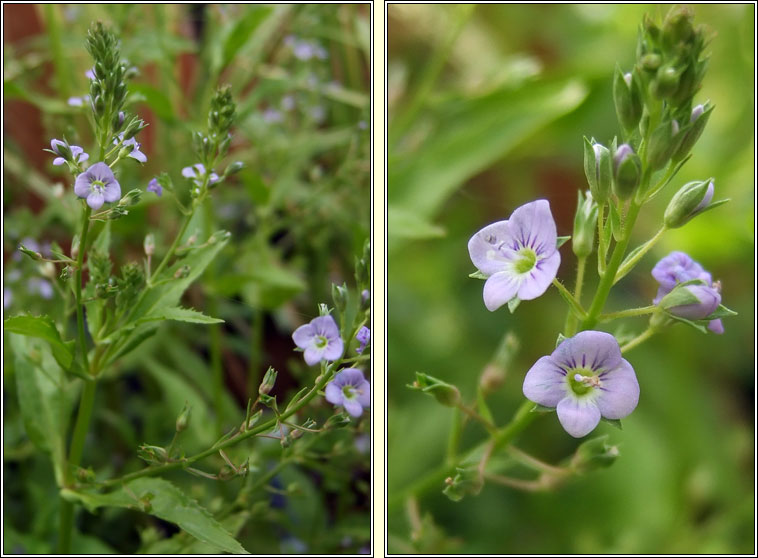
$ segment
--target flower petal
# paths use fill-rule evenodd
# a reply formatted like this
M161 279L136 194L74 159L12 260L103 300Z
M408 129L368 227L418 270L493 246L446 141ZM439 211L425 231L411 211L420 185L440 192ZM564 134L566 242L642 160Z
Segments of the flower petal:
M516 294L520 285L519 278L508 272L503 271L490 276L486 281L484 286L483 295L484 303L488 310L495 311L513 298Z
M361 370L354 368L347 368L338 373L335 378L342 386L349 385L356 387L360 386L365 380L363 373Z
M325 394L326 400L330 403L334 405L341 405L343 401L342 391L340 386L338 385L336 381L331 381L333 382L328 383L325 390Z
M82 152L78 157L78 162L82 163L87 161L89 158L89 154Z
M543 356L530 368L525 377L522 390L524 395L530 400L541 405L549 407L555 407L566 395L566 377L565 372L561 370L555 361L550 356Z
M118 201L121 197L121 191L119 183L114 180L111 182L106 184L103 193L105 201L110 203Z
M138 150L134 150L127 156L140 161L138 162L144 163L148 160L145 154Z
M95 191L92 191L87 197L86 202L92 209L97 210L102 206L104 202L104 198L103 194Z
M185 177L190 178L194 178L196 175L195 170L191 167L184 167L181 172L181 174Z
M304 358L307 364L311 366L319 363L322 359L323 353L323 349L319 349L312 346L310 346L305 349L304 354Z
M531 271L525 275L518 292L518 297L523 300L531 300L540 296L547 290L556 276L561 260L560 253L555 249L552 254L547 258L539 260Z
M65 159L62 157L58 157L53 160L53 165L58 166L62 165L65 163Z
M313 339L316 334L313 326L309 323L310 324L305 324L299 327L293 332L292 336L293 340L298 347L304 349L310 346Z
M371 394L370 383L364 380L357 388L358 392L358 396L357 401L364 407L370 407L371 403Z
M714 333L719 335L724 333L723 323L721 319L717 319L715 320L711 320L707 328Z
M486 226L471 237L468 244L468 248L471 260L478 269L484 274L491 275L503 270L503 266L508 260L498 248L500 246L505 243L510 247L512 240L508 226L507 221L500 221Z
M83 172L77 176L74 187L74 190L77 196L85 198L90 194L91 190L91 178L87 172Z
M325 316L322 316L315 318L310 322L314 329L315 335L322 335L328 339L331 340L339 337L339 330L333 317L329 315Z
M351 415L356 418L361 416L363 412L363 408L359 402L353 399L348 399L343 402L344 409Z
M595 402L603 417L611 419L620 419L630 414L636 407L639 401L640 387L633 368L627 360L621 358L621 364L612 370L600 374L600 388L595 391L596 395Z
M337 338L335 339L330 339L327 344L322 353L322 358L328 361L336 361L342 356L344 348L344 344L341 338Z
M584 331L571 338L563 341L552 354L552 358L558 363L571 368L588 368L599 372L614 369L619 366L622 360L619 346L617 341L613 335L598 331Z
M526 204L516 209L508 220L508 224L512 236L518 240L522 245L531 248L538 254L549 256L556 250L557 234L556 225L550 210L550 206L548 200L541 199Z
M566 397L557 404L557 412L560 423L567 433L576 438L582 437L590 433L596 427L600 420L601 416L600 411L595 403L588 399L576 399L572 397Z

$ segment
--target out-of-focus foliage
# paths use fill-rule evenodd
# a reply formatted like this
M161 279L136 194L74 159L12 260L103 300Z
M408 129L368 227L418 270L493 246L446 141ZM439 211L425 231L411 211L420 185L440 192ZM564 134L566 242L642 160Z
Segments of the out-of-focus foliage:
M517 335L521 349L502 386L487 401L497 425L508 422L522 398L521 387L526 370L541 356L551 353L565 317L565 306L553 288L537 300L522 303L512 316L504 308L492 314L483 307L481 282L467 277L473 270L466 247L469 237L487 223L507 218L514 208L539 197L548 199L561 236L571 234L577 189L587 189L582 166L583 134L607 143L618 133L612 96L613 71L617 61L627 72L633 61L638 25L646 11L661 18L668 7L637 5L500 5L456 6L391 5L388 12L389 151L388 372L389 552L456 553L749 553L754 551L754 178L754 6L695 5L695 20L712 30L709 68L696 102L710 101L717 106L693 156L671 185L643 210L635 228L632 247L647 239L660 227L668 199L687 181L715 177L717 197L733 201L667 234L635 270L615 287L606 309L648 305L658 287L648 271L671 250L685 250L723 282L723 303L740 313L725 322L726 334L705 336L682 326L671 328L628 354L642 387L639 406L619 430L601 424L600 428L622 452L612 467L583 476L553 492L530 494L494 485L456 504L442 495L443 483L419 485L430 471L443 466L453 412L406 388L418 370L459 386L466 403L474 400L479 377L507 330ZM567 436L556 420L537 419L515 444L550 463L562 458L581 443ZM573 285L576 259L564 248L559 278ZM483 438L474 425L465 429L461 447L469 447ZM639 318L638 332L645 328L645 318ZM593 280L584 293L593 293Z
M370 17L367 5L205 5L32 5L16 20L33 31L6 43L4 52L3 251L4 314L46 314L66 325L65 339L73 338L72 308L64 308L56 290L68 284L17 251L20 243L48 255L51 247L69 254L79 212L70 177L43 150L54 136L91 151L91 110L69 99L87 94L90 59L83 45L91 22L101 20L121 38L121 53L141 72L129 86L128 109L150 123L140 136L147 164L122 163L119 178L124 192L138 187L144 195L127 217L111 223L110 239L115 269L129 261L142 262L144 236L152 231L157 254L164 254L183 217L167 193L161 198L144 191L151 178L165 171L182 185L181 168L194 163L190 131L205 128L209 102L218 84L229 83L237 109L232 146L219 171L233 161L243 161L245 168L218 188L190 225L183 241L205 237L220 227L232 233L229 242L186 295L189 306L226 321L212 326L168 322L101 381L83 461L103 479L143 468L136 451L141 443L168 444L185 401L192 405L192 420L181 445L187 455L208 448L219 435L244 420L247 397L255 396L265 369L272 364L281 372L274 394L282 404L317 375L293 349L292 330L317 315L317 304L331 301L331 283L354 285L354 263L370 233ZM359 423L315 437L282 461L283 447L275 440L244 441L227 452L233 463L250 462L249 475L222 483L173 472L169 480L202 505L251 553L355 553L369 542L370 421L365 416ZM60 501L50 460L35 451L35 444L59 443L79 394L70 393L37 417L22 416L17 397L38 398L56 387L57 375L16 382L25 362L8 350L4 358L4 552L49 553L54 548ZM75 553L206 553L220 550L177 532L176 526L133 510L111 508L79 515L72 547ZM308 410L321 425L335 409L319 396ZM225 465L217 454L207 467ZM61 431L54 436L43 430L53 427ZM47 351L42 339L32 343ZM213 378L224 378L220 390Z

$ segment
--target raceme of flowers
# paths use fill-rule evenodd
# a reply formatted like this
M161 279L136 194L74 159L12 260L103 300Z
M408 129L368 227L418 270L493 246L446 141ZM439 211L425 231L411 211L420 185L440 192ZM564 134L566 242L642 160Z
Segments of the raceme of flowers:
M483 297L487 310L494 311L516 297L522 300L530 300L538 297L546 291L555 277L561 260L557 247L557 237L556 226L547 200L537 200L517 208L509 219L488 225L471 237L467 246L472 262L487 279L484 286Z
M589 434L597 425L602 417L609 419L621 419L630 414L638 404L640 389L635 373L629 362L622 358L620 349L615 337L605 332L593 331L583 331L561 343L550 356L541 357L531 368L524 379L523 392L528 399L543 406L556 408L558 418L562 426L571 436L579 438Z

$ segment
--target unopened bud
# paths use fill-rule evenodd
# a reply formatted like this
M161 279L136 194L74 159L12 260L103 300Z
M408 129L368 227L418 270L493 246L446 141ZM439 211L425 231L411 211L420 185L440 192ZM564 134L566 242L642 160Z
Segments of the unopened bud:
M584 165L585 173L593 198L599 203L604 203L608 198L610 194L613 174L612 161L612 157L610 151L604 145L588 140L585 136L584 141Z
M447 383L426 374L416 372L416 379L413 384L408 386L409 388L421 391L433 396L440 403L446 406L454 407L459 403L461 397L460 392L456 386Z
M653 96L658 99L664 99L669 97L675 93L679 86L679 72L671 66L663 66L657 71L656 78L650 82L650 91Z
M712 179L702 181L696 181L685 184L672 198L668 205L664 214L664 223L667 228L677 228L682 226L699 213L705 210L711 202L714 194L714 183Z
M691 320L700 320L706 318L717 309L721 301L721 296L717 289L712 286L704 284L679 284L659 301L659 306L672 315Z
M148 233L145 238L143 244L144 251L147 256L153 255L155 250L155 239L153 233Z
M267 371L264 376L263 380L259 387L258 391L260 395L265 395L269 393L273 388L275 384L277 376L277 371L273 367L269 367Z
M613 189L615 194L622 200L628 199L632 195L639 184L641 171L641 163L639 157L628 144L622 144L615 153L614 158L614 174Z
M325 423L324 428L328 429L335 428L343 428L350 425L350 416L340 411L340 413L333 415L327 419Z
M572 250L577 257L585 257L592 253L598 214L598 207L593 198L591 192L586 192L586 199L581 191L578 191L578 198L577 209L575 214L574 225L572 240Z
M339 285L332 284L332 296L335 306L340 313L344 312L347 305L348 297L348 292L347 288L345 284Z
M234 174L235 174L244 168L244 164L240 161L237 161L232 163L225 169L223 177L225 178Z
M497 390L503 383L505 379L505 370L491 362L485 368L479 380L479 384L484 393L491 393Z
M700 137L707 123L714 106L706 103L706 106L701 104L694 107L691 114L689 127L685 128L681 142L672 156L673 162L678 162L684 159L690 152Z
M648 53L640 58L640 65L645 71L654 72L660 67L662 60L661 56L657 54L653 53Z
M679 132L679 123L675 120L668 122L664 122L657 128L652 133L647 153L647 162L651 170L655 171L662 168L666 165L677 148L682 138Z
M618 447L607 444L608 435L597 437L582 443L576 450L571 462L572 468L579 472L584 473L607 467L613 464L619 455Z
M643 104L641 86L636 70L633 74L626 74L625 76L617 64L613 86L613 96L617 114L619 121L626 132L630 133L635 129L639 122L642 115Z
M191 408L186 401L184 407L177 418L175 426L177 432L182 432L188 427L190 419L191 412Z
M42 255L38 252L31 250L27 248L23 245L19 245L19 251L22 251L21 252L35 261L39 261L42 259Z

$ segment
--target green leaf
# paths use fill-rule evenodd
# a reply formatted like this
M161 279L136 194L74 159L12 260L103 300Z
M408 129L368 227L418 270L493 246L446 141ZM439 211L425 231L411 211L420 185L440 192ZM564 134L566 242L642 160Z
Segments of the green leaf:
M226 67L236 55L252 37L255 31L268 16L271 12L273 8L266 6L248 6L248 12L234 25L223 44L222 59L219 71Z
M224 323L224 320L216 318L210 317L196 310L182 307L160 309L141 319L139 323L158 320L170 320L194 323L212 324L217 323Z
M558 236L557 239L556 245L556 249L558 249L564 244L571 239L571 238L570 234L569 236Z
M424 240L434 238L439 238L445 236L445 231L442 227L432 224L424 217L413 211L407 210L401 207L389 204L387 210L387 231L391 238L398 238L418 240Z
M173 523L197 539L220 550L234 554L249 554L239 542L225 529L220 525L210 513L172 483L160 478L140 478L126 484L123 489L107 494L77 492L67 489L61 491L64 498L81 502L91 513L100 507L120 507L139 510L169 522Z
M49 343L54 357L60 366L65 370L69 370L73 361L74 347L74 341L65 342L61 339L60 334L56 328L52 319L46 316L15 316L5 320L4 327L6 331L43 339Z
M435 106L438 126L417 142L418 148L402 152L394 146L390 146L392 163L389 168L388 183L388 207L403 209L405 213L416 214L419 219L430 220L449 196L467 180L500 159L534 133L557 118L573 110L586 98L588 91L584 84L576 80L534 83L519 89L505 87L483 96L454 98ZM388 234L395 235L391 222L388 227Z
M31 338L11 333L9 341L13 351L18 400L25 429L32 443L39 449L50 454L55 468L56 480L61 485L63 478L63 466L65 454L64 433L67 422L67 409L62 374L42 344Z

